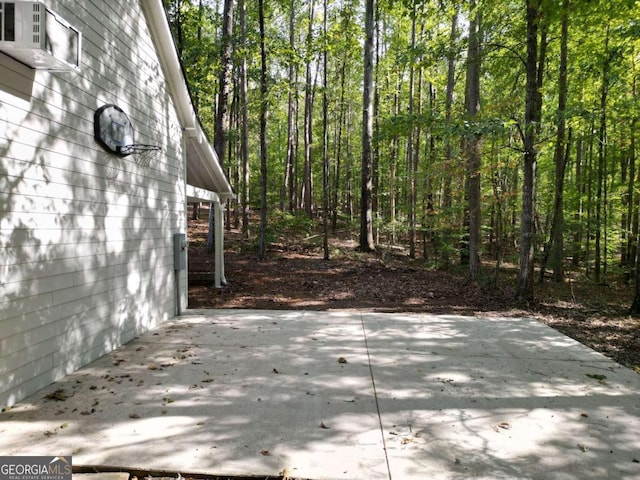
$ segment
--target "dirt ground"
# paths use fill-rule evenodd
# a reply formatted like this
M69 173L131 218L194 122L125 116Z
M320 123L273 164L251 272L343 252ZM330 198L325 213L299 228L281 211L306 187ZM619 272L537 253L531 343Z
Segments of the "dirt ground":
M205 220L189 221L189 308L303 309L310 310L350 310L388 312L419 312L443 314L510 316L529 316L539 320L640 373L640 318L627 315L633 298L633 286L610 280L606 286L595 284L579 274L570 274L570 279L562 284L547 282L535 286L536 303L532 305L519 305L514 302L515 266L506 264L496 278L493 264L485 263L483 277L477 282L469 282L458 266L445 270L432 270L421 260L413 260L401 249L384 247L372 254L357 253L355 238L334 238L330 239L331 260L324 260L319 236L302 239L287 238L271 245L266 260L257 260L255 249L248 242L241 242L238 230L232 230L225 233L225 266L228 285L220 289L212 288L213 258L205 253L207 225Z

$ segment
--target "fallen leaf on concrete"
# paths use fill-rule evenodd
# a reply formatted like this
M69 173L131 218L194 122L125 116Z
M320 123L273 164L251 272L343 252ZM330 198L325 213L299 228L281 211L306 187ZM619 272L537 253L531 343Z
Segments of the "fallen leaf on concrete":
M46 399L60 401L64 401L66 400L71 396L66 393L64 389L59 389L45 396Z
M154 364L150 364L148 367L149 370L158 370L159 368L158 366Z
M69 424L68 426L68 423L64 423L62 424L61 424L59 428L61 429L65 429L68 428Z
M500 428L501 429L507 430L511 428L511 425L507 422L502 422L498 424L497 424L492 427L495 432L500 432Z
M413 439L407 437L403 437L401 440L401 444L404 445L405 445L414 441Z
M328 429L331 427L329 427L324 424L324 422L321 422L320 424L320 428L324 429Z
M607 379L606 375L600 374L584 374L588 377L593 379L598 380L598 382L602 384L606 384L605 380Z

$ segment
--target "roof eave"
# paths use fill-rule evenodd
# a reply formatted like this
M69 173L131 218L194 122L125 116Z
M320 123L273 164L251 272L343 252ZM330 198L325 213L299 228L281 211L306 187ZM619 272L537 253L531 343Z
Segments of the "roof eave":
M171 32L165 10L161 0L141 0L141 4L146 16L150 30L155 42L161 64L172 96L174 100L176 110L182 129L185 133L187 145L187 152L197 152L197 155L187 153L187 184L217 193L222 198L235 198L232 188L219 162L217 154L208 140L196 114L191 98L178 54Z

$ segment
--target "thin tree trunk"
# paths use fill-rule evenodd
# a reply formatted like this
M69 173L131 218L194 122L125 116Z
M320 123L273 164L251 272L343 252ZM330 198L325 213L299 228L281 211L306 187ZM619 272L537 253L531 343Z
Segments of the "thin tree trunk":
M261 92L260 105L260 147L261 199L260 232L258 246L258 258L263 260L266 256L266 239L267 217L267 134L266 130L267 124L267 107L268 103L267 72L267 60L265 30L264 11L264 0L258 0L261 61L261 67L260 88Z
M630 280L631 273L635 265L635 255L637 232L637 215L634 215L635 206L637 204L634 192L634 183L636 175L635 135L637 120L634 118L631 123L631 137L629 151L629 176L627 199L627 236L626 255L627 261L625 265L625 276L627 281Z
M375 249L373 237L372 212L372 147L373 125L373 87L374 24L375 0L365 0L365 33L364 56L363 109L362 136L361 202L360 235L359 247L361 251L369 252Z
M532 302L534 298L534 237L536 169L537 165L536 137L538 113L538 26L541 0L527 0L526 4L527 30L526 43L527 47L526 66L526 89L525 122L523 136L524 158L524 171L522 201L521 237L518 282L516 294L517 298L526 302Z
M569 134L569 140L565 141L566 120L565 115L567 99L567 60L569 0L564 0L562 13L561 40L561 50L558 85L558 127L554 154L555 172L555 195L553 219L551 231L551 242L550 249L551 263L553 270L553 282L562 282L564 278L564 245L563 241L564 235L564 184L566 167L568 160L568 147L565 153L565 144L570 145L571 130ZM541 265L541 279L543 278L545 266Z
M637 196L634 191L634 183L636 175L636 131L637 119L635 115L631 121L629 154L628 158L629 170L628 176L627 195L626 229L627 233L627 243L625 247L625 253L626 262L623 266L625 270L625 282L630 281L631 273L635 267L635 263L637 231L637 215L634 214ZM637 101L637 79L634 66L633 76L632 93L632 101Z
M635 273L635 292L634 299L629 312L632 315L640 315L640 255L636 254Z
M380 101L379 88L379 65L381 41L380 43L379 12L378 5L376 2L374 16L374 38L375 42L374 49L375 54L374 61L374 81L373 104L373 124L372 147L372 192L371 190L372 217L380 218L379 173L379 163L380 159L379 142L379 105ZM379 236L379 228L380 222L377 222L377 226L374 238L374 244L378 242Z
M353 186L353 161L351 136L353 117L352 119L353 112L350 102L347 107L346 144L345 146L346 152L345 187L345 199L346 213L349 218L349 222L353 221L354 211Z
M312 60L312 44L313 24L315 5L315 0L311 0L309 7L308 27L306 43L306 67L304 129L304 141L305 149L303 173L303 194L301 195L304 206L304 210L310 219L313 215L313 201L312 158L313 128L313 91L312 70L311 66Z
M225 150L228 125L228 100L231 88L232 72L233 65L232 60L233 44L232 40L233 26L233 0L225 0L223 14L223 22L221 42L221 64L219 78L219 87L214 135L214 148L218 155L221 166L225 165Z
M585 250L585 272L586 276L590 276L592 270L591 265L592 248L591 247L591 240L593 236L593 193L594 171L594 142L595 138L594 134L595 126L595 118L591 118L589 133L589 141L587 165L587 216L586 227Z
M594 268L594 279L597 284L606 281L606 275L602 276L602 258L603 214L603 204L606 205L606 154L605 149L607 121L607 104L610 61L609 54L609 27L607 24L604 49L605 51L605 58L602 69L602 73L600 99L600 123L598 131L598 173L596 199L595 265ZM606 248L604 254L606 257ZM604 215L606 218L606 210Z
M241 60L240 73L241 130L240 147L240 156L242 168L241 202L242 212L242 238L249 239L249 190L250 176L248 146L248 91L246 45L247 47L246 16L246 0L238 0L238 7L240 14L240 20L241 40L245 48L243 50L244 54Z
M415 136L414 144L413 167L413 187L414 191L412 195L414 199L414 205L417 205L418 197L418 183L422 136L422 130L419 123L415 126L414 138ZM420 65L418 72L417 93L417 102L416 113L419 118L422 113L422 96L423 70ZM417 207L414 207L414 220L416 221L416 225L414 225L414 231L417 231ZM424 29L424 24L421 24L421 37ZM423 222L424 214L421 220L422 228L424 228ZM417 236L417 232L413 235Z
M584 140L581 136L576 143L575 176L576 191L577 191L579 200L578 204L578 208L574 215L574 220L575 226L573 236L573 245L572 264L574 267L578 267L583 256L582 251L583 222L584 206L583 196L585 191L583 176L583 150Z
M396 227L397 205L397 159L399 148L399 138L396 132L391 139L390 162L389 187L389 202L391 229L391 242L395 244L396 240ZM397 117L400 113L400 92L401 88L399 74L396 83L396 88L394 94L394 115Z
M480 175L481 163L481 145L480 134L475 131L475 121L480 109L480 26L481 19L480 14L476 7L476 2L474 0L470 3L472 15L469 27L469 34L466 94L466 108L471 130L465 138L465 145L467 160L467 184L469 229L468 242L469 262L469 275L471 279L476 279L479 271L480 261L481 236L480 232L481 210L481 179Z
M445 104L445 119L448 129L451 125L452 109L455 84L455 54L456 56L455 44L457 36L457 22L458 16L457 5L451 21L451 26L447 56L448 65L447 74L447 82ZM444 175L443 197L442 202L444 209L451 208L451 200L452 194L451 190L452 180L452 175ZM446 135L445 152L445 169L448 171L452 166L453 149L450 134Z
M233 42L232 44L233 14L233 0L225 0L223 12L223 20L222 35L220 40L221 46L221 63L219 75L219 88L215 119L214 138L214 147L221 167L224 168L225 162L226 139L228 124L228 101L231 85L232 70L233 66L232 62ZM206 248L208 253L214 253L215 209L210 207L209 224L209 229Z
M408 112L410 123L407 141L407 169L409 177L409 254L410 258L416 258L416 176L414 154L414 115L415 65L416 59L412 57L410 60L409 85ZM414 52L416 43L416 3L413 2L411 36L411 51Z
M343 61L341 68L340 89L340 98L338 108L339 112L338 125L338 129L335 142L336 144L336 160L334 168L334 181L333 200L332 223L332 232L335 233L337 229L337 224L339 197L342 157L342 141L344 125L346 123L345 94L346 68L347 63L345 58Z
M322 215L323 221L323 258L328 261L330 257L328 239L329 209L329 153L328 144L329 140L328 129L328 97L327 93L328 89L328 39L327 35L328 5L327 0L324 0L324 6L323 27L324 33L323 66L323 162L323 191L322 195L323 211Z
M282 204L287 204L290 211L295 210L294 186L294 167L295 145L296 114L295 101L297 97L296 70L293 54L295 50L295 0L291 0L290 8L289 27L289 45L291 53L289 60L289 80L288 103L287 154L283 189L287 192L284 196L289 198Z

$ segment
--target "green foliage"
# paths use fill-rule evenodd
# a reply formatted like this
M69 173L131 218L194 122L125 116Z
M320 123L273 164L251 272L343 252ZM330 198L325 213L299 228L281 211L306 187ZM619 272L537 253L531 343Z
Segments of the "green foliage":
M269 237L273 239L278 239L285 240L306 235L308 236L312 234L316 223L302 212L294 212L294 213L282 211L277 209L274 209L269 212L268 221L268 229Z
M520 227L525 86L525 2L476 2L482 18L481 109L473 123L464 114L467 43L468 2L379 0L377 13L379 46L376 57L377 115L375 119L377 230L383 238L407 239L412 171L407 164L408 149L415 148L418 227L426 233L429 257L456 262L464 228L466 161L463 155L465 140L472 136L481 139L482 239L493 244L484 250L492 253L500 240L503 252L517 248ZM558 112L561 2L543 0L543 20L549 24L547 51L541 93L542 117L539 127L536 216L540 241L547 241L555 191L554 147L558 123L563 118L572 134L564 190L565 220L565 248L570 255L574 236L593 259L596 206L606 207L599 226L607 238L606 257L611 261L620 255L623 239L629 237L629 225L622 226L627 210L630 163L637 155L638 134L640 63L640 3L629 0L570 2L567 109ZM305 70L308 62L312 72L313 113L312 166L314 210L321 204L323 125L322 95L327 94L330 205L338 217L354 221L359 212L363 68L362 63L363 20L361 2L354 0L329 1L327 36L323 31L323 3L316 0L314 17L309 19L309 1L274 0L266 2L269 67L268 174L269 234L273 242L290 232L311 231L314 221L301 214L279 211L286 171L289 99L292 93L295 114L294 189L298 200L302 195ZM165 0L195 104L208 132L212 133L219 60L220 2L177 0ZM245 56L249 65L248 119L250 168L250 205L259 206L259 51L255 2L247 2L247 38L241 40L235 27L235 65ZM238 193L242 189L237 158L240 125L237 94L232 106L230 176ZM449 54L454 58L454 91L449 113L446 98ZM415 75L413 114L409 113L409 71ZM328 85L322 85L322 55L328 52ZM596 197L599 172L608 197ZM604 171L598 169L598 144L603 143ZM294 19L293 48L290 44L289 21L292 5ZM603 118L607 128L604 143L597 138ZM453 14L457 14L457 34L450 36ZM415 4L416 38L413 47L411 35ZM604 111L601 104L603 86L608 96ZM294 77L289 79L289 65L293 65ZM632 193L636 200L640 192L636 186ZM310 20L312 37L306 40Z

